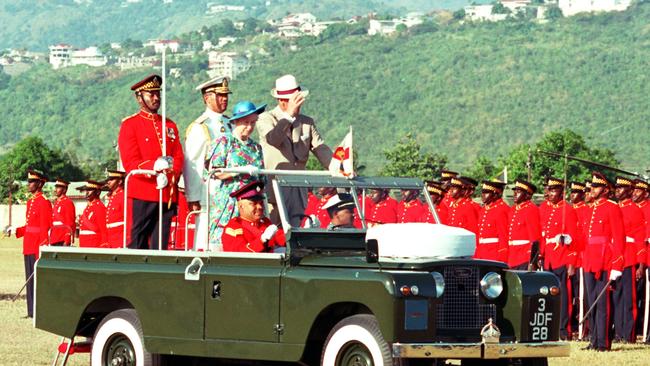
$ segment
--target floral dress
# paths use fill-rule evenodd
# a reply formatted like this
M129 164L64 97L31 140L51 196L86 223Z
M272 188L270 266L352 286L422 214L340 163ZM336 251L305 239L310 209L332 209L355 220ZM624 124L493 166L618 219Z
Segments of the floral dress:
M222 251L221 237L223 230L231 218L238 216L236 200L228 195L258 178L245 174L241 174L224 180L217 180L216 189L210 193L209 202L209 246L212 251ZM204 173L207 180L208 171L218 168L227 168L251 165L262 169L264 165L261 145L251 139L242 141L229 133L216 139L209 148L206 163L208 169Z

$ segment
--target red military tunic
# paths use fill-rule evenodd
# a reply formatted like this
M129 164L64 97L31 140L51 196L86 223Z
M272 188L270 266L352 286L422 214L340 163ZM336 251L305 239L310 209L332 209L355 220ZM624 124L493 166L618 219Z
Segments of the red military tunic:
M648 199L636 205L642 210L644 216L646 231L645 229L645 234L646 246L650 238L650 199ZM647 251L647 254L646 265L650 265L650 251Z
M58 197L54 203L52 213L52 229L50 235L50 243L62 242L66 245L70 245L72 236L76 229L76 216L74 203L68 196L64 195Z
M388 196L384 200L378 203L374 204L366 217L366 221L369 223L376 224L397 223L397 208L398 204L396 200Z
M187 217L189 213L189 207L188 207L185 194L181 191L178 197L178 208L177 215L172 218L169 243L168 248L174 250L184 250L185 248L186 236L188 249L193 248L194 239L195 221L196 215L192 215L187 223L187 228L186 225Z
M602 271L608 271L612 269L622 271L624 264L624 258L623 258L625 239L624 227L622 215L620 209L616 203L605 198L599 198L591 207L591 214L589 220L586 224L585 248L582 259L582 268L587 272L591 272L599 274Z
M478 215L469 198L461 198L452 202L449 208L447 225L466 229L476 234L478 231Z
M629 267L641 263L645 264L647 256L647 252L645 243L646 235L645 218L642 210L630 199L625 199L618 203L623 217L625 236L624 267Z
M579 235L577 214L573 208L566 201L562 200L557 205L547 201L539 209L541 228L542 241L540 244L540 250L541 254L544 259L544 268L548 270L555 269L568 265L576 266L577 256L575 245ZM560 234L571 236L571 243L562 245L556 238Z
M513 267L518 266L529 262L532 244L535 241L540 241L541 237L539 209L531 201L527 201L519 205L513 205L510 209L509 216L508 239L508 266Z
M441 204L435 206L436 212L441 222L438 224L447 224L448 220L449 209L448 206ZM434 218L432 213L428 207L428 205L424 205L426 206L426 210L423 222L430 223L437 223Z
M124 247L123 236L126 225L126 220L124 220L124 192L123 188L119 187L107 198L106 211L106 219L107 239L108 247L115 248L119 248ZM128 245L130 234L130 230L127 230L127 243Z
M25 226L16 228L16 238L23 238L23 255L35 255L37 260L39 256L39 246L48 244L48 233L51 226L52 212L52 204L44 197L42 192L37 192L27 201L26 210L26 222Z
M286 239L281 227L276 233L267 243L262 243L261 236L267 228L273 223L267 218L263 218L258 222L252 222L239 217L235 217L230 220L224 229L222 237L223 250L227 252L266 252L271 251L273 247L285 246Z
M440 204L441 206L445 206L449 208L454 201L455 201L450 192L446 192L448 193L445 193L443 199L442 199Z
M482 207L479 216L476 252L473 258L481 259L494 260L506 262L508 258L508 224L510 207L500 198L493 202Z
M124 119L121 125L118 140L120 159L127 173L136 169L145 169L152 170L155 162L162 154L162 119L160 115L140 111L140 112ZM167 119L166 123L167 133L166 155L173 157L173 174L168 175L169 184L163 191L163 202L168 202L171 193L172 202L176 202L177 190L176 184L182 172L183 160L183 153L177 126L172 120ZM136 175L129 178L128 197L156 203L159 199L159 193L157 189L155 176Z
M106 213L106 208L100 199L95 199L86 206L80 219L79 232L79 247L107 247L107 242Z
M327 211L323 207L333 195L326 195L319 199L312 194L313 198L308 198L308 202L307 206L305 210L305 215L315 215L319 221L321 228L326 228L329 224L331 220ZM307 219L308 218L303 218L303 224L304 224Z
M426 215L429 210L427 205L423 203L417 198L408 202L400 201L397 207L397 223L405 223L424 222Z
M585 247L586 239L586 229L591 213L591 208L583 202L578 203L573 205L577 218L577 231L576 238L574 238L574 243L572 244L577 253L576 267L581 267L582 263L582 255L584 251Z

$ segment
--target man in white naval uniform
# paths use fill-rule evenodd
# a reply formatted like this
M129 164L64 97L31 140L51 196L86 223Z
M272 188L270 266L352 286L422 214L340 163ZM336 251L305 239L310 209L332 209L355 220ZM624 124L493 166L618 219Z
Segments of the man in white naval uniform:
M184 173L185 192L189 211L203 211L196 218L196 226L194 238L194 250L209 250L208 245L208 230L207 215L208 205L206 199L208 184L203 178L203 173L205 166L205 158L211 143L222 135L231 133L231 128L228 122L228 117L223 115L227 108L230 91L229 86L229 81L227 77L219 76L197 86L195 90L200 90L206 107L205 112L187 127L184 149ZM213 184L210 189L215 189Z

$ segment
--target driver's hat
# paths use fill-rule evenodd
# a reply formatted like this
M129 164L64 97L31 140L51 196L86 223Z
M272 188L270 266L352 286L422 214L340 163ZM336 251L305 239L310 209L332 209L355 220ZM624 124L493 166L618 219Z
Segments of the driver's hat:
M353 209L355 206L353 198L350 194L346 193L339 193L334 195L324 204L322 208L326 210L330 215L343 209Z
M238 200L244 199L251 200L262 200L265 198L264 193L264 183L256 180L249 183L243 186L239 189L231 193L230 192L230 197L234 197Z

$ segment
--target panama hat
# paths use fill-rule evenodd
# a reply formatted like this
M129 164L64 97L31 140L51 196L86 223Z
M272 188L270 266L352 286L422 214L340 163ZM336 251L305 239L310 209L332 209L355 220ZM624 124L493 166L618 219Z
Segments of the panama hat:
M292 75L285 75L275 80L275 88L271 89L271 94L274 98L279 99L289 99L293 94L300 91L305 99L309 95L309 90L301 88L298 84L296 78Z

